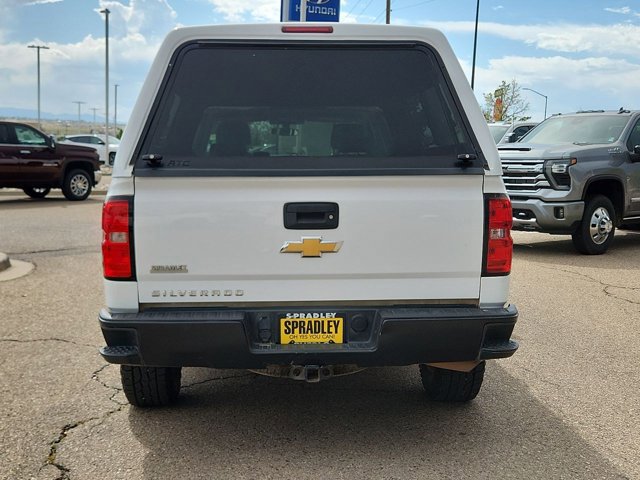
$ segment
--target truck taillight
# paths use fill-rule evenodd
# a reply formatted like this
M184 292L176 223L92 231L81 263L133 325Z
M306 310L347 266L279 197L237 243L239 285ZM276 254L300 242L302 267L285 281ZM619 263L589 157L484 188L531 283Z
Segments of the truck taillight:
M511 269L513 244L511 236L512 220L512 211L510 199L505 195L489 195L485 197L486 212L485 229L485 259L483 275L487 276L508 275Z
M111 280L134 280L134 271L132 259L133 234L132 221L132 203L129 198L115 197L107 200L103 206L102 219L103 238L102 245L104 277Z

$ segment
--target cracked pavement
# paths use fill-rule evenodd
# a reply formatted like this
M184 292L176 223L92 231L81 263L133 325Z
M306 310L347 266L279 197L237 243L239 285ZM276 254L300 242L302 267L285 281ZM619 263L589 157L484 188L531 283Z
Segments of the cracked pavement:
M618 232L609 254L590 258L575 254L569 238L517 232L511 295L521 314L514 336L522 346L513 358L489 363L481 395L469 405L440 405L424 400L416 367L373 369L314 385L260 376L246 371L184 369L181 400L175 408L141 410L129 407L121 388L118 367L104 363L96 350L103 344L96 317L103 303L99 250L101 201L67 202L56 198L38 202L7 196L0 199L0 249L18 259L36 263L36 269L25 277L0 284L0 479L24 480L211 478L459 479L528 478L625 479L640 478L640 411L636 401L640 375L640 232Z

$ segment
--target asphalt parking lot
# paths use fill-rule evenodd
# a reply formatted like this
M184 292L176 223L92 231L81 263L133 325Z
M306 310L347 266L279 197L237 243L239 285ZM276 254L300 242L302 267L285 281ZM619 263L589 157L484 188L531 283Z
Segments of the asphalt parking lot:
M102 341L96 314L103 304L99 247L101 196L76 204L55 196L39 201L8 195L0 196L0 250L19 260L34 263L35 269L25 277L0 283L0 477L8 479L115 479L210 478L463 479L640 479L640 408L637 403L640 377L640 232L618 232L609 253L591 258L575 254L569 238L516 232L511 298L521 312L514 336L522 346L512 359L490 362L481 395L469 405L442 405L425 400L416 367L375 369L317 384L304 384L258 376L245 371L185 369L181 402L172 409L140 410L128 406L120 387L117 367L106 364L96 352Z

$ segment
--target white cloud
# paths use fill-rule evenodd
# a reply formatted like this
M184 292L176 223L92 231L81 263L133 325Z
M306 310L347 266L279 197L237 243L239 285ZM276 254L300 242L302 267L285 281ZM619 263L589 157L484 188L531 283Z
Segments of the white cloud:
M630 7L626 6L625 7L617 8L605 8L604 10L608 12L622 14L626 14L624 15L631 13L631 11Z
M498 5L491 8L495 11L497 11L505 8L504 7L503 5L502 5Z
M576 90L594 88L605 89L610 92L615 92L629 88L635 88L640 74L640 64L631 63L625 60L617 60L604 57L591 57L580 59L572 59L561 56L541 57L508 56L490 60L487 73L491 72L492 80L517 78L526 86L531 86L538 83L556 81L564 76L563 89Z
M546 50L570 53L586 52L616 56L625 56L640 57L640 51L637 47L640 43L640 26L629 24L599 25L557 24L549 25L512 25L490 22L481 22L478 29L481 33L523 42ZM475 26L474 22L431 22L427 24L451 33L468 33L473 32Z
M164 37L168 31L175 27L176 23L177 13L166 0L129 0L128 5L121 1L109 0L99 0L100 7L94 10L99 13L100 10L109 9L110 13L110 26L112 27L114 35L118 36L135 35L140 35L155 37Z
M36 55L27 51L27 45L34 43L47 45L50 49L41 53L42 103L43 111L58 113L74 111L71 101L80 100L87 102L83 110L93 107L104 108L104 73L105 39L99 34L86 36L77 42L65 43L47 41L37 38L24 42L4 41L0 43L0 98L12 98L11 107L33 109L36 84ZM99 5L98 11L107 7L110 11L110 69L111 83L120 83L119 95L120 99L119 118L126 118L130 112L123 104L132 105L148 67L153 59L162 40L168 31L175 27L177 15L167 0L131 0L127 1L104 0L93 3ZM4 6L0 0L0 13Z
M632 10L630 7L626 6L625 7L619 8L605 8L604 10L608 12L626 15L631 15L636 17L640 17L640 12Z
M637 79L640 75L640 64L621 59L612 59L604 57L591 57L580 59L573 59L561 56L538 57L507 56L490 60L487 67L476 67L475 89L478 100L482 105L482 93L492 92L501 81L515 79L523 87L530 87L548 96L549 113L568 112L584 109L616 109L622 106L635 109L640 108L640 104L637 97ZM538 120L542 120L544 101L536 95L525 93L532 109L528 113ZM467 61L460 61L464 69L470 79L471 66Z
M280 2L272 0L208 0L213 6L215 11L223 15L226 21L233 22L258 21L277 22L280 18Z
M46 4L59 3L63 1L64 0L34 0L32 1L25 4L25 5L29 6L42 4Z

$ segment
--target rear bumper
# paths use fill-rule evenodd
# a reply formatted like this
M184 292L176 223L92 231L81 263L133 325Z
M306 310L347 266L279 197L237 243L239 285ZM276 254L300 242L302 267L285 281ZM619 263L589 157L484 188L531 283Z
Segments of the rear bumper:
M482 309L470 307L436 307L376 309L361 310L340 308L345 320L345 344L278 345L278 323L281 310L158 310L135 314L118 314L101 311L99 320L107 345L99 351L109 363L154 366L195 366L219 368L264 368L270 365L323 365L354 364L362 366L395 366L422 363L467 361L509 357L515 352L519 346L510 337L518 316L515 306L497 309ZM369 325L365 331L356 332L354 319L359 315L367 317ZM264 341L266 335L271 335L268 341Z

